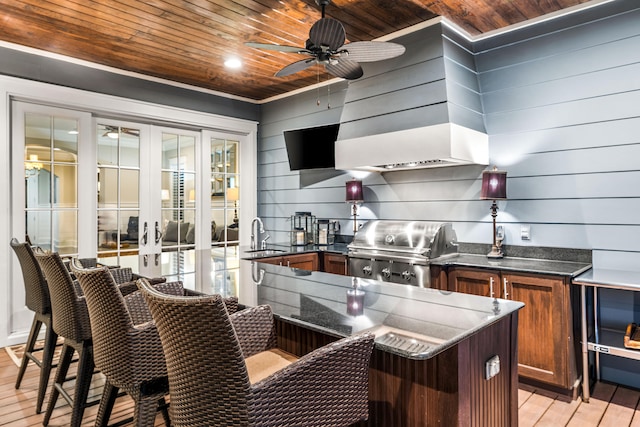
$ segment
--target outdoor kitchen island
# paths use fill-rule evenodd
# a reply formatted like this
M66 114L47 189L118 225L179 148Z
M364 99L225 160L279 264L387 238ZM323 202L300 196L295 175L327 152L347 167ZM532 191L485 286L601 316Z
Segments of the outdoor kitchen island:
M376 344L370 366L369 388L370 410L369 426L518 426L517 404L518 383L517 366L517 315L523 303L444 291L386 283L378 281L267 264L244 259L240 261L241 279L237 290L240 303L245 305L270 304L276 317L279 346L286 351L301 355L341 337L368 331L376 334Z

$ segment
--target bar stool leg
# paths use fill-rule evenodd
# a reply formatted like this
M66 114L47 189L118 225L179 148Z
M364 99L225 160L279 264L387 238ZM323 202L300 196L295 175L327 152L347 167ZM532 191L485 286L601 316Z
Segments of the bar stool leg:
M36 408L36 413L41 413L45 395L53 363L53 358L57 342L58 336L49 325L47 327L44 345L41 367L40 380Z
M60 393L60 390L66 378L68 370L72 360L75 349L67 344L64 344L62 350L58 366L54 383L52 389L47 408L43 421L43 425L46 427L49 422L56 403Z
M103 393L101 397L97 416L96 418L95 427L107 427L108 423L118 392L118 388L114 386L107 381L104 386Z
M93 375L94 368L93 353L92 345L85 342L80 352L76 382L73 400L73 405L71 423L71 427L80 427L85 409L89 390Z
M36 339L43 323L34 316L28 339L26 343L19 370L15 385L16 390L20 388L23 377L30 359L29 355L30 356L35 346Z

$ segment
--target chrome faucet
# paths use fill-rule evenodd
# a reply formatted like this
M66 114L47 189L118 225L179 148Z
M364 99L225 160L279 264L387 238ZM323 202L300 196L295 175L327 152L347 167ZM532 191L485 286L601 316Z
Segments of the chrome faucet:
M265 233L264 226L262 221L259 217L255 217L252 221L251 226L251 239L250 246L251 250L256 250L257 248L257 238L261 237L260 236L260 233ZM256 224L258 224L257 233L256 232Z

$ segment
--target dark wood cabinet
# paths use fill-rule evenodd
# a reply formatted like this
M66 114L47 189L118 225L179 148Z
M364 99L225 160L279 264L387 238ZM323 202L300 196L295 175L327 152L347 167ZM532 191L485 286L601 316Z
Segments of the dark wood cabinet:
M316 252L308 253L296 254L281 256L260 258L259 262L296 268L303 270L314 271L318 271L319 267L319 258Z
M549 384L568 394L576 395L578 381L575 354L575 349L569 284L563 276L507 272L497 270L454 267L449 271L448 278L449 290L491 297L515 300L525 303L525 307L519 312L518 323L518 372L521 380L529 380L535 383Z
M329 273L343 275L349 275L348 266L348 257L345 255L335 253L323 252L323 267L322 271Z

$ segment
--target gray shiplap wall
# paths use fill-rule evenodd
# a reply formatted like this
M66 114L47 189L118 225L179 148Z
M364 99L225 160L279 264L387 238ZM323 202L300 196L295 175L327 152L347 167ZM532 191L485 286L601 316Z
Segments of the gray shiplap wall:
M499 202L498 222L506 227L506 244L593 249L596 267L640 270L640 163L640 9L630 1L592 9L564 20L564 27L554 22L554 32L537 34L530 29L500 37L499 41L470 43L484 111L484 124L490 136L490 162L508 171L508 200ZM297 210L310 210L319 217L340 218L345 233L350 231L349 208L344 203L344 184L353 174L327 174L326 180L319 172L289 172L282 130L337 122L348 84L344 82L331 89L331 109L326 108L326 94L321 89L321 107L316 106L317 91L308 92L263 106L259 147L259 212L280 241L286 241L287 217ZM478 200L482 166L461 166L367 175L363 177L366 201L361 210L363 219L416 219L453 222L460 241L489 244L491 237L489 202ZM470 65L460 51L469 52L453 39L447 41L452 58L444 51L447 62L467 70ZM520 225L531 225L531 241L520 240Z

